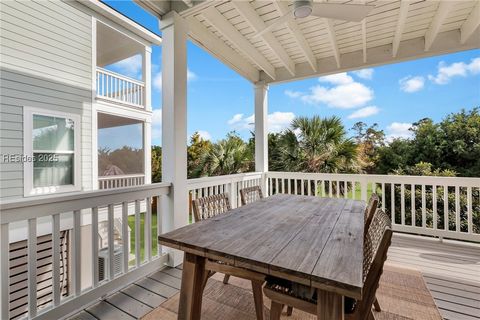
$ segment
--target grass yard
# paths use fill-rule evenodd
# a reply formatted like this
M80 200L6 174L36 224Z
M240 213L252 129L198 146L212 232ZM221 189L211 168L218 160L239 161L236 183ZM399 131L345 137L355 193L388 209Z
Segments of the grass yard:
M145 212L141 212L140 215L140 259L142 262L145 258ZM135 233L135 215L128 215L128 224L131 230L130 235L130 253L135 256L135 243L137 236ZM152 212L152 222L151 226L152 244L152 256L157 254L157 249L157 216L156 212ZM134 264L136 259L132 259L129 264Z

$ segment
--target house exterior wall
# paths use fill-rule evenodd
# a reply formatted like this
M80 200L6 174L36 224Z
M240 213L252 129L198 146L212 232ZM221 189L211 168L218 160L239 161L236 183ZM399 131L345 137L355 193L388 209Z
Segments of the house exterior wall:
M23 107L32 107L79 115L81 119L80 155L82 190L92 189L92 158L92 17L67 3L60 1L21 1L7 1L0 4L2 13L0 17L1 28L0 39L2 44L0 50L1 72L0 81L1 85L0 100L0 140L1 154L24 154L23 133ZM23 163L7 163L0 159L0 198L5 199L24 197L23 175Z

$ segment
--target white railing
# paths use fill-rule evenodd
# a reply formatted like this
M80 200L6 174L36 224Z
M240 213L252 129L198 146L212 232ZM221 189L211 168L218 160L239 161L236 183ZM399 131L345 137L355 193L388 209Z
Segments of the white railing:
M161 247L156 245L154 233L162 233L161 200L170 190L170 183L159 183L126 188L85 192L10 201L0 202L1 218L0 238L1 248L0 274L1 284L1 319L8 319L16 315L25 316L31 319L56 319L64 317L108 294L116 291L128 284L162 267L167 260L167 256L163 254ZM11 241L21 233L26 237L28 246L28 256L22 281L14 283L13 273L21 271L10 268L15 257L12 253ZM121 265L105 264L105 276L103 281L99 281L99 253L98 224L104 220L108 221L108 262L115 262L114 255L121 253ZM135 259L130 261L129 241L124 241L116 246L114 239L115 217L121 217L121 239L128 239L128 224L129 208L133 209L135 240L133 252ZM37 237L47 234L52 235L51 262L49 266L40 265L37 260L43 253L37 252ZM68 272L63 269L60 236L63 230L70 230ZM40 295L38 280L46 269L51 274L52 284L46 300L44 287ZM60 286L63 270L68 274L68 292L67 297ZM19 287L27 293L24 297L26 301L22 310L17 309ZM157 223L152 232L152 216L157 213ZM146 203L146 213L140 213L140 203ZM141 248L140 239L143 232L145 245ZM152 204L155 198L157 207L152 209ZM144 230L140 230L142 219L144 223Z
M102 68L97 67L96 74L96 91L97 97L114 102L118 102L142 108L145 108L145 85L143 82L132 79Z
M104 176L98 177L99 189L109 189L123 187L128 187L141 185L145 184L145 174L132 174L130 175Z
M230 175L219 176L189 179L187 183L187 186L189 194L189 204L194 199L206 196L223 193L228 193L229 195L232 208L235 208L241 206L240 189L252 186L261 185L264 178L263 173L252 172L254 173L245 173ZM189 205L189 214L192 216L191 205Z
M266 172L268 195L279 193L296 194L326 197L341 197L367 200L371 193L376 192L381 198L380 207L391 215L394 231L471 241L480 242L480 178L440 177L418 176L376 175L343 174L301 173L279 172Z

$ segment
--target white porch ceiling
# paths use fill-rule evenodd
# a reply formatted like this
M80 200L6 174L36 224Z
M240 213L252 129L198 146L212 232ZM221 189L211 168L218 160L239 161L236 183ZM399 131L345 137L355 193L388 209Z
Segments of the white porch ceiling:
M261 80L271 83L290 81L312 76L317 76L349 70L471 49L480 48L480 0L405 0L401 1L357 0L352 1L329 0L338 3L365 3L376 6L363 22L349 22L312 17L297 20L279 27L258 37L252 37L276 19L288 11L292 5L292 1L271 1L265 0L243 1L232 1L208 1L198 2L186 1L190 6L178 13L188 21L190 38L222 61L253 82ZM163 1L141 0L140 4L147 2L159 4Z

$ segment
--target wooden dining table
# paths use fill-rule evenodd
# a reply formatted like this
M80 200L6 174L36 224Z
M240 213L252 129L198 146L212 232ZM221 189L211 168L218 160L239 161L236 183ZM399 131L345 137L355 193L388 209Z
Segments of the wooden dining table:
M203 289L203 282L206 274L205 261L216 261L261 275L278 277L316 288L319 314L319 319L343 319L343 301L345 296L362 300L363 278L363 243L365 202L351 199L277 194L206 220L201 221L158 236L159 243L185 252L180 297L178 319L200 319Z

